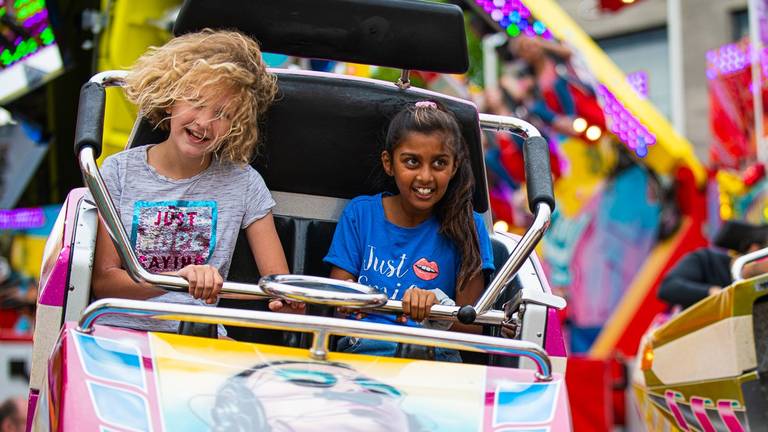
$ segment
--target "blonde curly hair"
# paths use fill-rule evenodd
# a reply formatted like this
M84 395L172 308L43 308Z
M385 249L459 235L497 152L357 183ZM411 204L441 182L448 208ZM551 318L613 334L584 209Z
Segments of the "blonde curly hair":
M156 127L169 130L170 109L179 100L200 107L210 103L227 91L232 94L218 115L230 119L230 129L223 137L212 144L209 150L223 159L239 163L249 163L256 152L259 141L258 119L273 101L277 92L276 77L267 70L258 45L253 39L238 32L206 29L199 32L187 34L177 37L160 47L152 47L137 60L126 78L125 93L128 99L138 106L140 114L144 116Z

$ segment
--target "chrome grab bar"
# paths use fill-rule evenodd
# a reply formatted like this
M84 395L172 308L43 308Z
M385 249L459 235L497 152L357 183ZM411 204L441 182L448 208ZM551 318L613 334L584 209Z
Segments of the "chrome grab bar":
M459 310L458 320L464 323L473 323L478 317L488 312L509 282L517 273L531 254L549 226L553 208L549 203L542 201L535 204L534 220L521 239L515 246L504 265L497 271L496 275L475 305L464 306ZM541 134L534 126L527 122L513 117L502 116L480 113L479 117L481 127L486 130L504 131L521 135L527 140L537 137L540 141ZM564 307L564 300L560 303ZM551 179L547 179L550 183L551 189Z
M477 314L482 314L488 311L501 293L507 284L515 275L522 266L536 246L542 237L549 225L551 214L551 210L548 205L543 203L538 205L534 219L530 227L516 245L513 250L508 259L501 268L497 271L496 275L475 305Z
M187 291L189 286L187 281L183 277L169 275L157 274L146 271L140 264L133 249L130 245L126 231L120 220L116 209L96 164L93 149L89 147L85 147L80 151L79 156L80 169L83 174L84 181L90 192L99 211L99 215L119 254L128 274L137 282L143 281L175 291ZM261 297L269 297L259 286L226 281L223 285L221 293L254 295Z
M515 117L495 115L483 113L479 113L480 126L485 130L490 130L508 132L521 135L525 138L536 137L540 137L541 135L537 128L536 128L530 123Z
M79 153L80 166L86 186L90 191L105 227L113 242L129 275L137 282L145 282L171 290L184 292L188 290L188 282L183 278L176 276L157 274L146 271L139 263L134 251L129 245L128 237L101 176L94 158L93 148L85 147ZM235 282L225 281L221 290L222 294L237 294L246 295L262 298L273 298L259 286ZM434 305L430 312L429 318L435 320L444 320L455 321L458 314L459 308L455 306ZM496 310L491 310L477 316L476 322L486 324L500 324L504 319L504 312ZM402 302L390 299L385 305L373 309L378 312L395 314L402 313Z
M314 335L313 344L309 351L314 359L323 360L327 358L329 338L332 335L344 335L356 337L433 346L437 347L511 356L521 356L531 359L537 366L536 380L549 382L552 378L551 361L546 352L537 344L524 341L461 333L323 317L255 311L121 299L101 299L88 306L83 312L76 331L91 334L95 322L102 316L115 314L147 317L155 319L231 325L255 328L308 332Z
M731 267L731 275L734 282L738 281L743 280L742 272L745 265L753 261L755 261L768 256L768 248L764 248L759 250L745 254L735 259Z
M353 282L306 275L271 275L262 277L259 281L259 286L267 293L275 297L298 301L331 306L359 308L371 308L384 305L388 300L386 294L373 287Z

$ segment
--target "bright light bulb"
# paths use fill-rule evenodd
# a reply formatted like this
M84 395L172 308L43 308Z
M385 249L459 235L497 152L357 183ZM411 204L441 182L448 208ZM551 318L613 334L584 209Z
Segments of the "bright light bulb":
M582 118L579 117L573 120L573 128L577 133L581 133L585 131L587 128L588 124L586 120Z
M586 131L586 136L588 140L594 141L598 140L601 137L602 133L601 129L597 126L593 125L588 127Z
M498 220L498 221L494 223L493 227L494 231L503 232L508 232L509 228L508 223L502 220Z

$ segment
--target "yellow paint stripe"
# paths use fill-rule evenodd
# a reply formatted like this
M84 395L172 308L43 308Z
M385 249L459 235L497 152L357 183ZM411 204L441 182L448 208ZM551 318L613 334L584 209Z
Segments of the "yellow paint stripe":
M664 265L668 262L672 254L678 247L690 228L692 223L690 218L684 217L680 227L674 236L655 247L633 281L609 320L608 320L591 349L589 355L593 358L606 359L610 357L617 342L630 322L635 316L637 311L643 304L649 290L653 289L655 281Z
M565 41L578 52L597 80L603 84L652 132L656 135L657 143L649 147L649 151L645 159L646 164L657 172L668 174L680 165L690 167L698 183L702 185L706 178L706 171L696 157L692 145L684 137L680 136L663 115L648 101L640 97L627 81L624 74L583 30L552 0L537 0L524 2L536 18L542 21L559 40Z

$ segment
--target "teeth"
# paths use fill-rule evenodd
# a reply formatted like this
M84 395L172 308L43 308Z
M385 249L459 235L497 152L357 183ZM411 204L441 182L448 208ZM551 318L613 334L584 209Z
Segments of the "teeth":
M189 130L189 133L194 137L197 139L203 139L205 135L203 134L196 133L195 131Z
M432 268L422 265L416 264L416 267L423 271L430 273L435 273L435 272Z
M416 188L417 192L424 195L430 194L432 191L432 189L430 188Z

